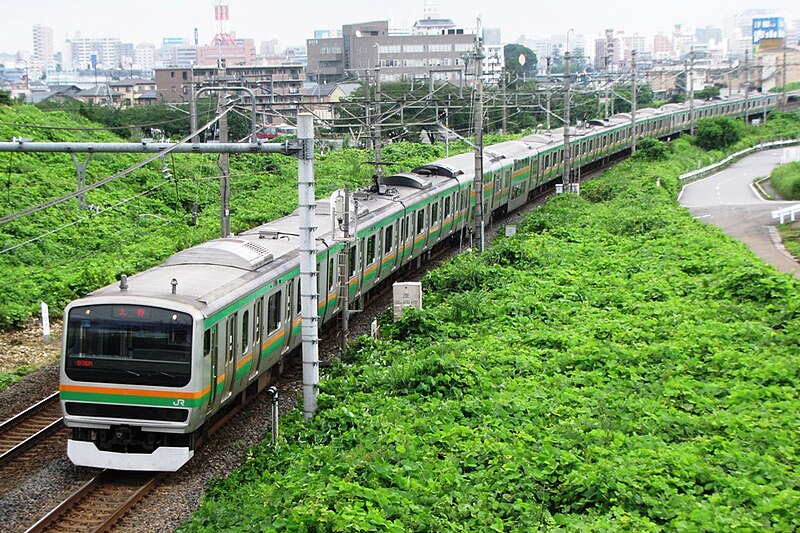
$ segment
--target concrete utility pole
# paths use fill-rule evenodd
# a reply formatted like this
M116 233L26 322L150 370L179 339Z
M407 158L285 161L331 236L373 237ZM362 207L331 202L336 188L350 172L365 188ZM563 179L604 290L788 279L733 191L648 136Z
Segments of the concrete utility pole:
M571 192L572 187L571 180L571 156L570 133L570 54L567 50L564 55L564 64L565 68L564 75L564 127L563 131L564 149L564 169L562 179L563 193Z
M318 330L318 311L317 256L314 235L315 203L314 154L313 115L301 112L298 116L298 138L301 144L298 163L300 254L300 276L302 355L304 401L304 418L307 422L317 411L317 397L319 381Z
M787 97L786 80L787 76L786 65L786 56L787 54L785 45L783 49L782 64L782 91L781 110L785 112L787 103Z
M218 166L220 170L220 191L221 213L221 226L220 231L222 239L231 236L230 219L230 183L229 160L229 154L225 153L219 155ZM222 113L219 123L219 143L228 143L228 126L227 113L222 112L222 103L226 98L225 93L221 93L220 103L218 105L218 111ZM222 80L225 76L225 69L224 64L220 64L219 74Z
M635 153L636 149L637 134L636 127L636 118L637 98L636 91L637 87L636 72L636 50L632 50L631 53L632 78L631 97L631 125L632 131L631 154Z
M375 74L376 81L375 86L375 101L376 109L375 113L374 138L373 143L374 147L375 165L375 173L376 179L382 177L382 157L381 150L382 146L381 131L381 119L382 115L381 108L381 82L380 67L375 67Z
M688 62L689 63L688 76L689 97L690 115L690 135L694 135L695 131L694 97L693 80L693 74L694 52L690 50L690 54Z
M746 125L748 122L748 117L749 113L748 106L749 80L749 65L748 61L749 57L748 50L745 50L745 60L744 67L745 81L744 104L744 120Z
M508 128L507 99L507 85L506 72L505 67L501 67L502 101L502 130L504 134L508 132Z
M546 86L546 127L549 131L551 127L550 119L551 109L551 94L549 86L550 79L551 73L551 58L549 55L546 59Z
M476 34L475 65L475 139L474 180L475 202L476 209L475 218L474 234L478 241L478 252L484 252L484 217L483 206L484 202L483 165L483 99L482 74L482 62L483 58L482 41L480 33L480 18L478 21Z
M605 92L605 117L608 118L609 116L609 109L611 89L610 61L610 56L606 55L605 58L606 83Z

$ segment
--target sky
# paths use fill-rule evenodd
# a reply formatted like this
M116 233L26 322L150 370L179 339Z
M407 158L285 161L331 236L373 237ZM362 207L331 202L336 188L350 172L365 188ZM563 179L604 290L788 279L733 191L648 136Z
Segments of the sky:
M778 8L790 20L800 17L800 3L796 0L674 0L667 2L628 0L436 0L440 17L452 19L459 27L474 28L476 19L480 16L484 27L501 27L503 42L514 42L521 34L529 38L567 33L570 28L577 33L601 33L605 28L624 29L627 34L651 35L661 31L667 35L674 24L681 23L696 27L711 25L722 27L724 17L751 8ZM0 0L3 13L0 24L0 52L15 53L21 50L32 50L32 27L36 23L54 28L55 51L61 50L64 39L80 31L82 37L119 37L123 42L160 44L164 37L192 38L195 28L199 30L200 44L207 44L216 32L212 0L137 0L130 2L87 0ZM343 24L389 19L392 27L409 27L422 16L424 0L306 0L302 1L230 0L230 29L240 38L254 37L257 47L261 41L278 39L280 46L301 46L319 29L340 29Z

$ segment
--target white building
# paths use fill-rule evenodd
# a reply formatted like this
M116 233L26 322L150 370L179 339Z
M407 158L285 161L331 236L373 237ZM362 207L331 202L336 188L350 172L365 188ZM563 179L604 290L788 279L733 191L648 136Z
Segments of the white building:
M53 28L37 24L33 26L33 54L31 61L29 76L37 78L48 71L53 69L55 65L54 55Z
M121 42L119 38L101 37L103 38L82 38L78 37L68 41L68 45L71 50L72 68L78 70L92 68L92 56L96 56L96 66L99 68L116 68L119 63L119 55L118 53Z
M151 71L156 68L156 49L154 45L150 43L141 43L134 48L134 67L140 70Z

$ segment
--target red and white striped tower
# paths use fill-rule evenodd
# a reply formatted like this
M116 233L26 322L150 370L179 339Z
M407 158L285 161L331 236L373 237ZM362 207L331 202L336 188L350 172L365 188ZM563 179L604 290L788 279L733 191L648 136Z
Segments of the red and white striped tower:
M235 41L228 28L230 0L213 0L215 16L215 20L217 24L217 32L211 44L214 45L235 45Z

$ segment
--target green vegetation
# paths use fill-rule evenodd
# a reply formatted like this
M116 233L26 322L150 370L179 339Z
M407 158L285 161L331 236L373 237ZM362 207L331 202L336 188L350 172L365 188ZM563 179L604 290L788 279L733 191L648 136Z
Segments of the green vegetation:
M25 365L16 369L12 372L8 372L0 371L0 392L6 388L19 380L20 378L36 369L30 366Z
M786 84L786 91L794 91L800 89L800 82L792 82ZM773 87L773 88L769 90L769 92L774 93L783 92L783 88L781 87Z
M794 162L780 165L774 169L770 177L771 182L773 186L783 199L788 200L800 200L800 162Z
M537 64L538 60L536 54L529 48L519 44L511 43L504 46L505 69L512 80L520 80L526 77L534 78L537 72ZM520 56L524 56L524 63L519 63Z
M654 161L661 161L666 160L669 156L672 145L653 138L648 137L637 142L637 150L632 156L635 160Z
M778 229L784 244L788 251L800 262L800 222L781 225Z
M722 150L738 142L742 137L744 126L741 122L728 117L707 117L697 121L695 133L697 145L706 150Z
M66 303L116 279L123 273L132 274L158 264L175 251L219 236L219 180L215 157L177 154L165 160L172 178L166 179L159 161L87 194L86 202L100 211L80 210L75 199L3 225L0 229L0 327L23 324L38 308L40 301L45 301L57 315ZM296 178L296 159L278 155L259 156L235 156L231 158L231 205L233 232L239 232L287 214L297 207ZM6 154L2 154L3 177L0 192L0 214L8 215L76 190L75 170L68 154ZM30 137L38 141L74 141L119 142L120 138L102 131L73 131L15 126L19 124L41 124L61 128L98 128L96 124L64 111L44 112L30 105L0 106L0 138ZM319 155L315 164L318 196L322 197L347 184L355 188L368 182L373 170L364 162L375 159L364 150L351 149ZM402 171L444 156L443 146L398 143L387 146L383 153L389 171ZM88 166L87 185L123 170L144 159L137 155L96 154ZM451 143L452 154L469 149L463 142ZM487 143L509 137L488 136Z
M383 340L362 339L323 379L319 414L305 426L299 409L282 421L283 440L276 449L266 443L252 450L248 461L230 477L213 483L199 511L184 527L184 531L252 530L327 531L533 531L552 529L583 531L661 531L797 530L800 526L800 401L796 392L800 386L800 283L764 264L716 228L698 223L675 203L679 174L710 158L687 139L679 139L667 161L626 161L585 186L581 196L559 196L525 219L516 236L499 241L482 255L463 255L425 277L425 309L383 326Z

